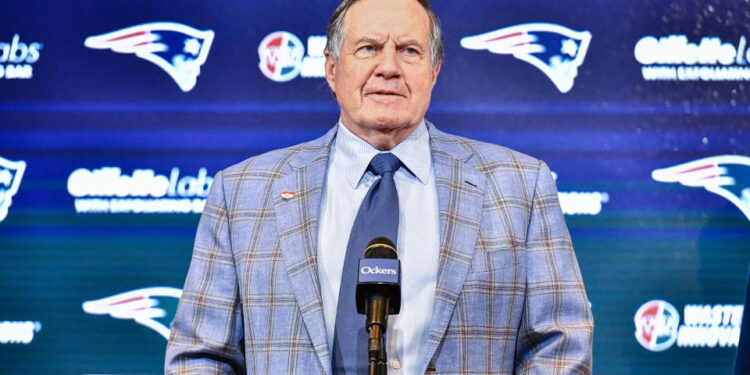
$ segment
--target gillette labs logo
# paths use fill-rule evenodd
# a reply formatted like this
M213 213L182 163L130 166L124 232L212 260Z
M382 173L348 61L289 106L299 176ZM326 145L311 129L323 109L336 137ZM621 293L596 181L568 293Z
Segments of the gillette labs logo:
M634 50L635 59L642 64L642 75L644 80L681 81L729 81L750 80L750 67L748 63L750 52L746 38L742 36L734 43L727 42L718 37L702 37L700 41L696 43L690 41L686 35L680 34L659 37L651 36L642 37L635 45Z
M207 175L207 168L199 168L197 176L180 176L180 168L171 168L169 176L157 174L153 169L135 169L131 175L123 174L119 167L105 167L92 170L84 168L77 169L70 174L67 184L68 191L75 199L76 212L81 213L201 213L205 204L205 198L208 194L213 178Z
M11 43L0 41L0 79L31 79L33 76L33 64L39 60L40 56L40 51L43 47L43 43L35 42L27 43L21 42L18 33L12 37Z
M310 35L307 40L307 56L305 56L305 47L295 34L285 31L277 31L266 36L261 42L258 48L259 62L259 68L266 77L276 82L285 82L293 79L300 75L304 78L321 78L325 76L325 59L324 52L327 39L325 35Z

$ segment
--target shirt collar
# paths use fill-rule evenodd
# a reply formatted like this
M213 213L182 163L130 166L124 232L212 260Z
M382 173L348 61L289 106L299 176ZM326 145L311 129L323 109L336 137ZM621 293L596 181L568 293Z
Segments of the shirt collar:
M431 168L431 156L429 144L429 134L424 119L409 136L389 151L381 151L371 145L351 132L339 120L334 150L344 167L342 171L347 182L354 188L358 185L371 160L379 152L390 152L397 156L404 165L422 184L426 184Z

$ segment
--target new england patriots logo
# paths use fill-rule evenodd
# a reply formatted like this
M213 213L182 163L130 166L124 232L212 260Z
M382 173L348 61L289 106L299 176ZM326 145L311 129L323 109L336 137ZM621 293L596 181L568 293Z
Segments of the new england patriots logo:
M689 187L702 187L711 192L719 195L727 199L737 207L750 221L750 157L737 155L720 155L700 159L662 169L657 169L652 172L652 178L657 181L670 183L677 182Z
M17 192L27 164L23 161L10 161L0 156L0 221L3 221L7 216L9 208L12 202L12 198Z
M508 27L485 33L462 38L460 42L461 46L467 49L476 50L486 49L493 53L512 55L516 58L531 64L541 70L553 83L561 93L566 93L572 88L579 66L583 63L591 38L591 33L587 31L575 31L560 25L547 23L528 23Z
M138 25L99 35L86 38L84 45L89 48L100 49L110 49L119 53L132 53L157 65L169 74L184 92L190 91L196 84L197 77L200 73L200 68L205 62L214 37L214 32L210 30L201 31L183 24L168 22L157 22Z
M155 331L165 338L169 338L171 324L174 318L178 302L182 293L180 289L169 287L151 287L126 292L96 300L84 302L82 306L85 313L101 315L108 314L114 318L121 319L132 319L137 323L145 326Z

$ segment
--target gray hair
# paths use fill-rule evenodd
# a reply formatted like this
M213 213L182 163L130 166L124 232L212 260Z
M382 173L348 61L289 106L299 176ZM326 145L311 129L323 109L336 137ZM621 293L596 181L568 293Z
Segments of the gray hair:
M334 12L328 24L326 49L334 60L338 60L345 33L343 20L349 8L359 0L343 0ZM430 35L429 39L431 60L433 67L436 66L443 61L443 44L442 33L440 23L438 18L430 8L429 0L416 0L427 12L430 22Z

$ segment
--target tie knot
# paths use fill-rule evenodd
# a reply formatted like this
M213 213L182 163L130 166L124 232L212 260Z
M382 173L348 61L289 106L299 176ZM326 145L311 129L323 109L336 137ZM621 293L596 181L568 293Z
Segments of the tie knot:
M378 153L371 161L369 167L370 170L377 175L380 176L387 172L395 172L401 166L401 162L398 157L391 153Z

